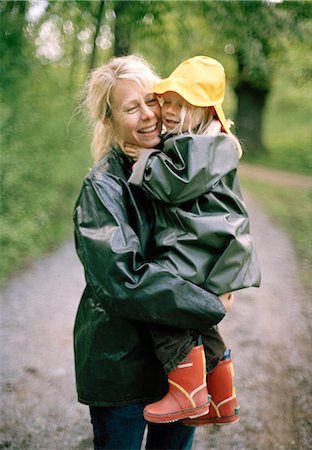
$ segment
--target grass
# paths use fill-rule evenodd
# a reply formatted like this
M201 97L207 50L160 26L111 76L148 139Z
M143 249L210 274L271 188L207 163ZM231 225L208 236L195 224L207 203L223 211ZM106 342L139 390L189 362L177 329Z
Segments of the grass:
M293 188L289 189L284 186L278 186L273 183L265 181L266 182L259 181L245 175L240 176L242 187L248 191L269 214L276 223L287 232L294 246L298 259L301 270L302 280L308 291L312 293L312 229L311 225L312 221L312 190L306 189Z
M269 97L264 118L264 140L268 149L268 154L264 156L257 162L275 168L312 175L312 129L311 125L312 109L312 83L311 78L307 81L290 82L285 75L280 74L279 79L275 81L271 94Z
M312 83L310 77L305 80L291 80L283 74L281 68L275 79L272 92L269 98L264 119L264 139L269 153L255 159L250 159L247 154L247 162L290 172L308 175L312 175L312 129L311 125L312 109ZM303 282L311 294L312 292L312 191L307 189L292 188L283 187L267 181L259 181L245 175L241 176L242 186L258 201L278 225L282 227L288 234L294 246L301 269Z

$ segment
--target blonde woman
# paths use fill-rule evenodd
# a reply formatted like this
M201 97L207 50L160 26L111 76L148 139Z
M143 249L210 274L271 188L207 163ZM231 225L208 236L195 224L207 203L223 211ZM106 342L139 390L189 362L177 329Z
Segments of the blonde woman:
M88 108L93 122L94 132L92 147L96 163L94 167L85 178L76 204L74 216L76 247L85 272L86 284L77 313L74 332L76 381L79 401L89 406L93 428L95 449L140 449L146 423L143 417L143 409L149 403L161 399L168 390L167 380L161 364L155 355L154 348L147 325L153 323L198 330L211 328L224 317L226 310L218 297L185 280L153 262L154 252L153 227L156 219L153 204L140 189L128 183L134 161L124 153L125 141L141 147L156 147L160 141L160 107L153 91L154 85L160 80L144 59L132 55L113 59L92 73L86 85L85 103ZM177 422L170 424L148 424L147 449L191 449L195 429Z

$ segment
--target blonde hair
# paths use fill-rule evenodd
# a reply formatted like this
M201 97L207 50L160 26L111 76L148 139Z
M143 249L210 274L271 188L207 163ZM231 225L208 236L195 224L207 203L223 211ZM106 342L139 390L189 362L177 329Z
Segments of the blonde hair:
M98 161L116 143L114 127L112 121L111 98L112 90L118 80L123 79L137 82L142 88L149 89L153 92L153 88L160 78L149 64L143 57L135 55L127 55L129 56L114 57L106 64L94 70L89 76L84 88L84 104L88 109L92 121L93 131L93 137L91 147L91 151L95 161Z
M222 128L222 124L215 113L213 107L200 107L194 106L190 104L183 104L181 110L181 119L179 125L173 130L169 133L177 134L181 134L183 133L185 117L188 111L190 119L187 133L191 134L202 135L214 135L221 132ZM240 143L236 136L231 133L227 133L233 140L236 146L239 158L241 158L243 154L243 151ZM199 125L194 128L191 124L198 123Z

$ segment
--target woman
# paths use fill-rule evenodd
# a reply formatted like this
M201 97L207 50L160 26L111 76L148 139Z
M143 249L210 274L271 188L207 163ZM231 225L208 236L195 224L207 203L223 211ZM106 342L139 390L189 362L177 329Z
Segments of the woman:
M159 400L168 390L166 378L161 364L155 356L153 346L146 323L155 323L197 330L207 330L223 318L226 311L218 297L175 275L153 262L153 206L140 189L127 183L134 163L124 152L125 142L147 148L156 146L160 141L160 109L152 88L159 79L143 59L133 56L112 58L109 63L93 72L86 85L86 104L94 121L93 150L97 163L85 179L75 209L75 235L77 252L84 267L87 284L83 294L77 314L74 333L76 378L79 401L90 406L91 420L93 425L95 449L140 449L146 423L142 417L145 404ZM148 424L147 449L187 449L191 448L195 428L174 424Z

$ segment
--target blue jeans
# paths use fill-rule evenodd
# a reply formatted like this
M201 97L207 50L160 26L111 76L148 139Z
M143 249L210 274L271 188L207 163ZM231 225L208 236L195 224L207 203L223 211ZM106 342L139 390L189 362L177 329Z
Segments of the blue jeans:
M93 426L94 438L94 450L114 449L123 450L140 450L146 425L148 426L146 444L146 449L151 450L190 450L192 446L195 431L195 427L185 426L178 422L166 424L159 424L147 423L143 417L144 404L136 404L119 407L104 407L90 406L91 422Z

